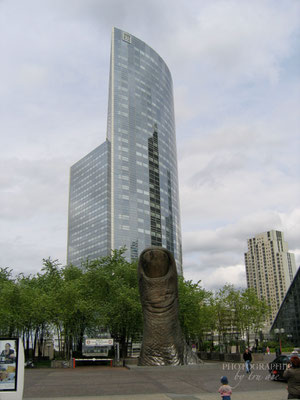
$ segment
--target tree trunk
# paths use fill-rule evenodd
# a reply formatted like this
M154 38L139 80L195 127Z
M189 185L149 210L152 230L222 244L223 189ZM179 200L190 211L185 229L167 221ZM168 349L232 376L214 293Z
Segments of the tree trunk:
M83 328L81 328L80 335L77 342L77 351L81 353L82 353L82 349L84 337L84 333L85 329Z
M29 344L30 346L29 339L29 329L27 329L26 338L26 350L25 355L26 353L26 358L28 361L29 357Z
M36 350L38 339L39 327L37 327L35 331L34 341L33 350L33 354L35 357L36 351Z
M42 325L40 337L38 349L38 353L39 357L44 355L43 349L44 347L44 327L42 323Z
M127 353L126 336L126 332L125 328L122 332L121 338L120 343L121 341L122 354L121 352L122 356L123 359L127 357Z

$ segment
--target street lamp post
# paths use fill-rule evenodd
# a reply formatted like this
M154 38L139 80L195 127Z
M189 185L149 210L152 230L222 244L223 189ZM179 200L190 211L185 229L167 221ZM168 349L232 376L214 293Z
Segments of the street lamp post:
M284 328L277 328L273 331L277 334L278 334L279 345L280 351L280 355L282 352L282 347L281 338L281 334L284 334L285 330Z

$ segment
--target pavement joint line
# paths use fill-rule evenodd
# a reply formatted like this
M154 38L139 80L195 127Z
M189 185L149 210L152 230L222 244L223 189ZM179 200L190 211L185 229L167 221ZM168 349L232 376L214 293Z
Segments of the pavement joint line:
M167 394L171 400L199 400L198 398L193 395L187 394L189 395L181 394Z

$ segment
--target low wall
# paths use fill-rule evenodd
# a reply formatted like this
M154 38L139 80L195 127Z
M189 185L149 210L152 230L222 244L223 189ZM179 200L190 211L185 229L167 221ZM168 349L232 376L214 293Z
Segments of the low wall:
M69 361L61 360L52 360L51 363L51 368L68 368L70 367L70 363Z
M207 352L203 351L199 351L198 353L198 357L203 360L210 360L211 358L211 354Z
M203 360L223 361L230 362L243 362L243 354L239 353L228 353L210 352L200 351L199 353L198 351L199 358ZM264 354L258 353L252 353L252 360L255 362L259 362L264 360L263 355Z
M138 357L133 357L131 358L125 358L124 361L124 363L122 364L127 365L137 365L138 363Z
M236 353L232 353L230 354L225 354L224 361L231 362L235 362L237 363L242 361L243 360L242 355L243 354Z

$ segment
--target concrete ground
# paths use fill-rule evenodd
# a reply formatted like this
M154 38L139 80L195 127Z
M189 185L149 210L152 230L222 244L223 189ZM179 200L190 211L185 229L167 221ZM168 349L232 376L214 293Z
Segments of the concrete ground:
M130 395L93 396L79 397L63 397L55 398L55 400L212 400L216 399L220 400L222 398L217 394L197 394L191 395L169 394L165 394L157 393L149 395L148 394ZM281 392L275 391L256 391L248 395L240 393L236 393L231 396L232 400L283 400L287 399L287 394L281 390ZM48 398L34 398L34 400L53 400L53 396Z
M218 362L208 362L203 364L195 366L165 367L141 367L131 366L130 369L98 366L92 367L85 366L72 369L27 369L25 375L25 382L24 399L32 400L122 400L205 400L221 398L217 392L220 385L220 377L226 375L233 390L232 400L282 400L287 398L286 383L270 381L266 362L254 363L251 375L245 373L243 364L238 364Z

